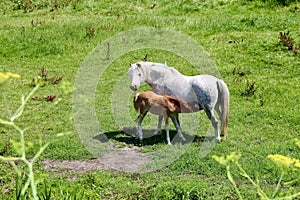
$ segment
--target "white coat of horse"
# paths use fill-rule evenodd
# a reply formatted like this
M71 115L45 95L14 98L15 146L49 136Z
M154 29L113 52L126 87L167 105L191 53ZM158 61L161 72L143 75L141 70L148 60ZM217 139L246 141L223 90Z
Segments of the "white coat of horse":
M211 75L184 76L175 69L164 64L149 62L138 62L130 65L128 75L132 82L130 86L131 90L136 91L140 86L144 82L150 85L155 93L161 95L167 95L177 97L182 99L188 103L192 107L194 111L204 110L207 116L211 121L215 134L215 139L219 141L221 140L221 135L225 137L227 136L229 101L230 96L228 88L224 81ZM162 116L159 116L159 122L155 134L159 133L161 130ZM214 113L214 109L219 116L221 123L220 130L221 128L221 134L218 129L218 120Z

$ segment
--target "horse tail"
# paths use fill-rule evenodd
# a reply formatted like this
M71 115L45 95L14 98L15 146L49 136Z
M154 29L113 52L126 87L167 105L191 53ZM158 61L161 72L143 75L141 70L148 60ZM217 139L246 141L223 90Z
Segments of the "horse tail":
M137 112L139 109L140 100L139 97L140 93L137 93L134 97L133 101L134 105L134 108Z
M218 95L218 111L220 116L221 124L221 135L225 137L227 136L228 120L229 104L230 98L230 94L228 88L226 84L223 80L219 80L217 81Z

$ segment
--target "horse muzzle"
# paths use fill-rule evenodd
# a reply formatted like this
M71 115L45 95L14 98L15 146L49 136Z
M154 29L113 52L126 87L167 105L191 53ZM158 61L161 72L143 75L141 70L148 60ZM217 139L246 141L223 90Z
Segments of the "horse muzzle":
M137 86L135 85L130 85L130 89L134 91L138 90L137 89Z

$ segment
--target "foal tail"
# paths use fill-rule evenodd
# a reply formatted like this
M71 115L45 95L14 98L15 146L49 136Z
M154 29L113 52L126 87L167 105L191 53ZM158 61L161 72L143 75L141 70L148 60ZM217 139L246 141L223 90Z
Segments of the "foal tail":
M167 98L168 104L170 103L172 104L167 106L169 106L168 109L172 112L184 113L188 113L193 112L193 110L191 106L185 101L179 98L174 97L170 96L165 96L166 100Z
M223 80L219 80L217 81L218 95L218 112L220 117L221 123L221 135L225 137L227 136L228 120L229 104L230 98L230 94L228 88L226 84Z

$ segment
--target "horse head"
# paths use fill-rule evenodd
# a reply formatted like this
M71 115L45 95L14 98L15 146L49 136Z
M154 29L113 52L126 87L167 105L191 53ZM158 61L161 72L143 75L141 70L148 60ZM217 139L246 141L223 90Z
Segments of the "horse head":
M130 68L128 73L128 77L132 80L130 87L131 90L136 91L140 86L143 81L142 72L141 65L142 67L141 63L137 62L139 63L130 64Z

